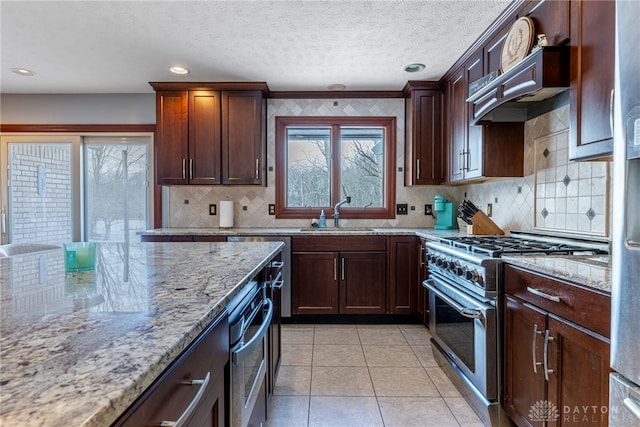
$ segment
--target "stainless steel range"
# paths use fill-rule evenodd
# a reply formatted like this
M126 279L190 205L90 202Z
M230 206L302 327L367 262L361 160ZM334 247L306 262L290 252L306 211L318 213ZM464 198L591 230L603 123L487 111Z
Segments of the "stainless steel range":
M577 237L513 231L510 236L468 236L447 238L427 243L429 278L422 283L429 291L430 325L434 355L436 359L485 424L495 426L511 424L500 409L501 387L501 353L502 271L502 256L524 254L587 254L608 253L608 241L585 241Z

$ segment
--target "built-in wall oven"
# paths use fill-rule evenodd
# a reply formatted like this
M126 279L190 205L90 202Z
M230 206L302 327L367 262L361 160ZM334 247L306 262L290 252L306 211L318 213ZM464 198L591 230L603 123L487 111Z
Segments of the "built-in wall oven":
M268 351L267 335L273 314L273 303L267 298L264 284L254 281L249 284L230 302L229 307L233 307L229 313L230 341L230 405L229 424L233 427L246 427L255 413L266 413L266 398ZM257 417L264 419L264 414Z
M426 243L429 277L423 284L429 291L430 326L432 348L436 360L485 424L493 426L510 425L508 418L501 408L502 300L502 254L560 254L607 253L608 242L588 242L528 232L512 232L512 236L476 236L454 237Z

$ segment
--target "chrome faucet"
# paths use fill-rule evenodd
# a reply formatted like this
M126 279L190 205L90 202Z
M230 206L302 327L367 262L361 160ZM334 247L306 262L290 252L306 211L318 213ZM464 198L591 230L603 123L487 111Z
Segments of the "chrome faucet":
M334 208L333 219L334 217L334 226L335 228L339 228L339 207L346 203L350 203L351 201L351 197L347 195L347 198L337 203Z

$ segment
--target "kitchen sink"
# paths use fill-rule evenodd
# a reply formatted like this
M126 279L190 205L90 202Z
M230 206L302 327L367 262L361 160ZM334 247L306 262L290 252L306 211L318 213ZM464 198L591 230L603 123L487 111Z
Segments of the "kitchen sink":
M60 249L60 246L56 245L47 244L27 243L13 243L0 246L0 257L7 257L16 255L42 251L56 249Z
M325 228L311 227L300 228L300 231L316 231L321 233L328 232L370 232L375 230L373 228L363 227L338 227L340 228L331 227Z

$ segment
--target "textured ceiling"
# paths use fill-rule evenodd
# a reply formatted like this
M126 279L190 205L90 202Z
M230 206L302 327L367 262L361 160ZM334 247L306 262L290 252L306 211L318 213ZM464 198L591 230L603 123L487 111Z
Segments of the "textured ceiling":
M326 90L328 85L338 83L345 84L348 90L400 90L408 80L438 80L509 4L508 0L441 1L423 0L333 1L41 1L0 1L1 36L1 93L135 93L152 92L148 81L266 81L271 90ZM167 69L174 65L181 65L192 70L188 76L173 76ZM411 74L404 72L404 66L416 62L425 63L425 70ZM9 70L14 67L26 68L37 72L33 77L18 76Z

